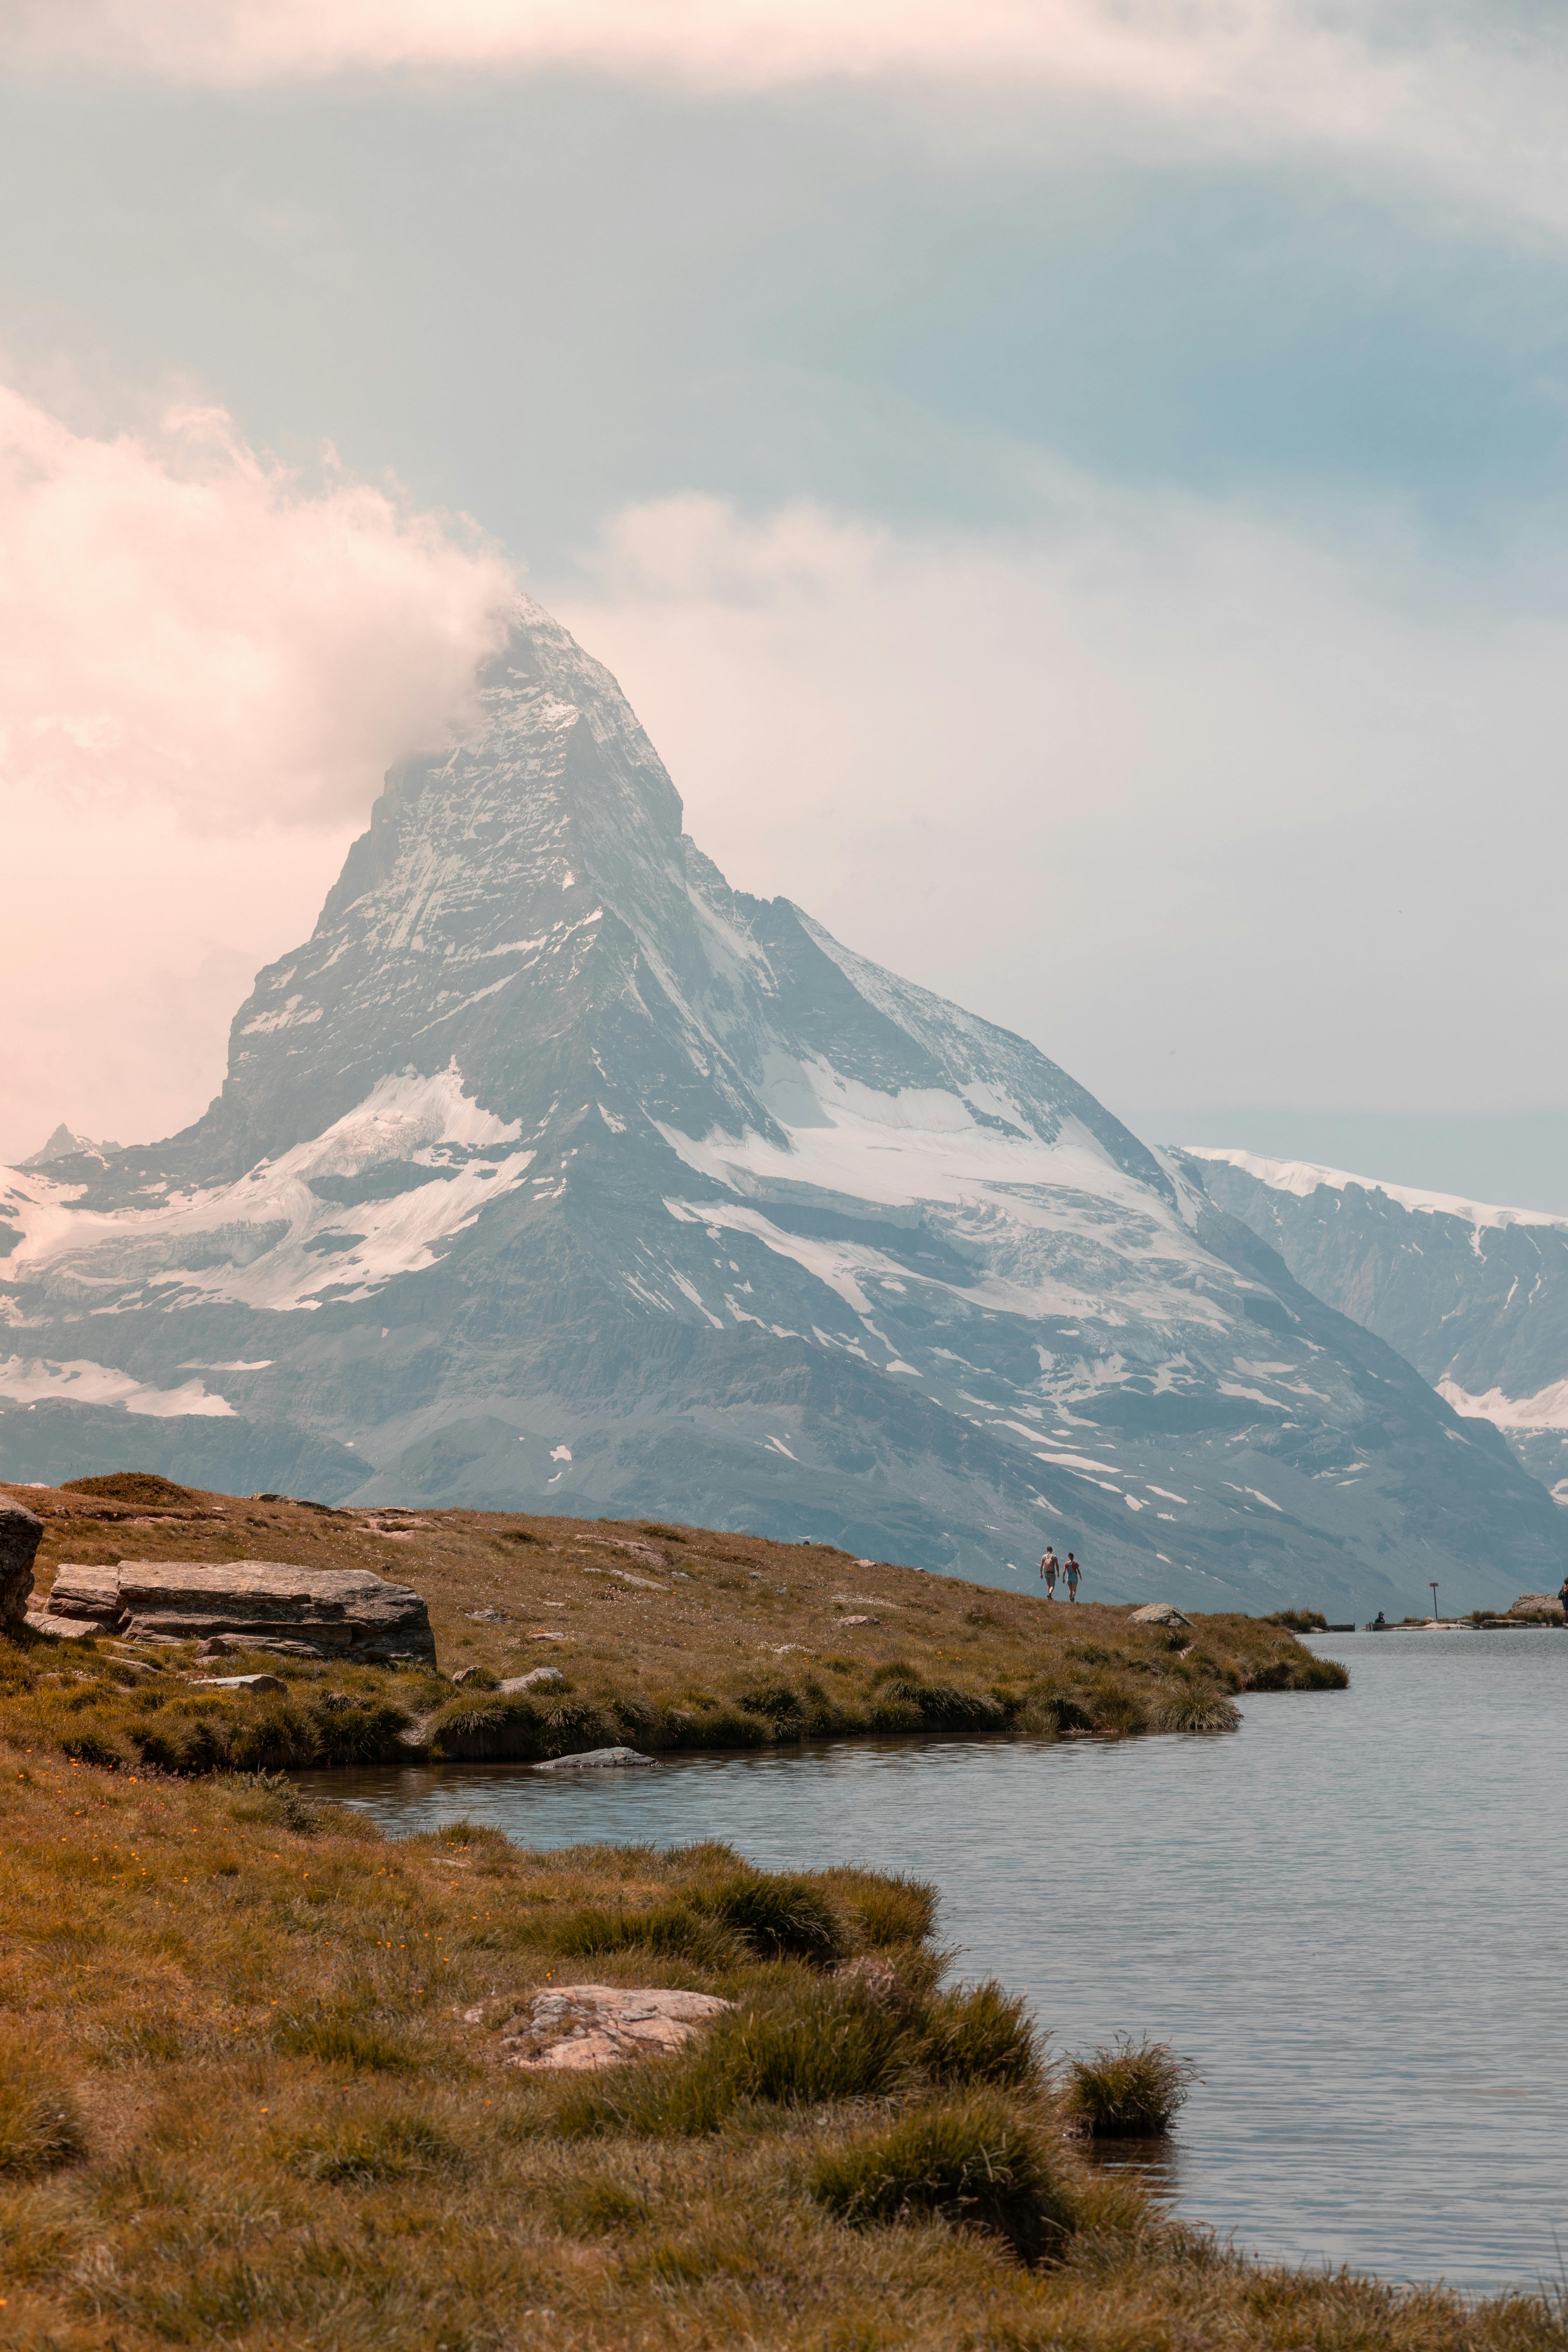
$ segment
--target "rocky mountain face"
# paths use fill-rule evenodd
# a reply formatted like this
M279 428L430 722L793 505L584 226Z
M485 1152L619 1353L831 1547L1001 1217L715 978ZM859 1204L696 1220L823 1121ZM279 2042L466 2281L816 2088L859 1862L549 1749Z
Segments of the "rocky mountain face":
M1462 1416L1485 1418L1500 1429L1522 1464L1568 1505L1568 1217L1482 1204L1375 1181L1307 1164L1272 1160L1240 1152L1207 1150L1178 1155L1214 1199L1279 1254L1299 1281L1399 1350Z
M738 895L682 832L679 797L612 679L538 608L527 604L483 682L483 723L459 749L395 769L308 943L263 972L234 1024L227 1081L204 1119L171 1141L0 1175L0 1475L52 1479L134 1461L210 1486L674 1518L804 1538L1005 1583L1030 1575L1047 1540L1079 1552L1094 1595L1218 1606L1414 1607L1435 1574L1490 1602L1555 1575L1553 1507L1487 1423L1459 1417L1388 1346L1312 1296L1192 1171L1150 1150L1036 1048L862 960L790 904Z

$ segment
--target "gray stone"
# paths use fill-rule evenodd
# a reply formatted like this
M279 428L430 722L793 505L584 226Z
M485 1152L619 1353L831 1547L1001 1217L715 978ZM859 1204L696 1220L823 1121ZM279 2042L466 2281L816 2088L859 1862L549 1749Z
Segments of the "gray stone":
M489 1690L498 1687L497 1679L488 1668L475 1664L458 1669L451 1677L454 1686Z
M279 1677L263 1672L224 1677L195 1678L190 1687L262 1693L285 1692L288 1685Z
M541 1666L521 1676L503 1680L499 1686L502 1695L564 1685L566 1677L561 1670L552 1666Z
M0 1630L14 1630L26 1618L33 1586L33 1563L45 1529L41 1518L25 1507L0 1496Z
M627 1747L617 1746L567 1755L539 1763L531 1769L542 1771L589 1770L651 1767L655 1759Z
M1129 1622L1133 1624L1163 1625L1182 1630L1190 1628L1191 1620L1172 1604L1165 1602L1152 1602L1132 1611Z
M1527 1617L1563 1622L1564 1613L1561 1601L1553 1594L1528 1593L1520 1596L1511 1605L1509 1614L1513 1617Z
M317 1569L249 1560L215 1563L126 1560L115 1568L62 1566L40 1613L43 1630L112 1631L142 1641L205 1643L232 1636L240 1647L277 1648L288 1654L385 1663L406 1658L434 1664L435 1649L425 1602L417 1594L366 1570Z

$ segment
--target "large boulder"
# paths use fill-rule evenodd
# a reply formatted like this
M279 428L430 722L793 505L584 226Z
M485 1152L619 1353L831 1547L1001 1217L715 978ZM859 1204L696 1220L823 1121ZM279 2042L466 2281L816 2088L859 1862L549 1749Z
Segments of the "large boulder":
M419 1595L368 1570L313 1569L251 1560L212 1563L126 1560L114 1567L61 1565L48 1597L27 1621L44 1633L111 1633L130 1640L177 1642L234 1637L245 1646L300 1654L383 1662L408 1658L434 1664L435 1648L426 1604Z
M1162 1625L1180 1630L1189 1629L1191 1620L1173 1604L1166 1602L1151 1602L1132 1611L1129 1622L1133 1624Z
M0 1496L0 1630L13 1630L25 1621L33 1586L33 1563L45 1529L41 1518L25 1507Z
M1564 1613L1562 1602L1556 1595L1530 1593L1520 1596L1511 1606L1508 1613L1510 1617L1521 1619L1535 1619L1559 1622L1563 1621Z

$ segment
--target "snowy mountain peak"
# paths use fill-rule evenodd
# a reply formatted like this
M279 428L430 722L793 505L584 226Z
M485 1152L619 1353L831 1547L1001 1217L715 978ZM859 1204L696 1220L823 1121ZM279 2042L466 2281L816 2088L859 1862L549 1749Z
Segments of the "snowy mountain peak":
M627 1510L804 1536L1008 1581L1053 1538L1073 1541L1106 1592L1221 1602L1400 1596L1390 1572L1492 1541L1500 1592L1543 1574L1552 1504L1484 1426L1457 1418L1397 1357L1316 1301L1208 1197L1200 1168L1152 1153L1037 1047L856 955L791 903L740 895L682 833L679 796L611 677L538 607L522 603L464 741L395 769L308 942L262 972L234 1024L226 1084L205 1118L169 1144L0 1180L0 1303L18 1353L0 1376L0 1456L46 1475L102 1446L122 1460L126 1412L162 1431L162 1465L244 1458L218 1482L409 1499Z

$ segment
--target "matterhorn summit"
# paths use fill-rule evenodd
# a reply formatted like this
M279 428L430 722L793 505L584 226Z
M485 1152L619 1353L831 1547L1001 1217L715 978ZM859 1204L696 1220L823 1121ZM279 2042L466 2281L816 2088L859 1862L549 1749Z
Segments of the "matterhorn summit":
M683 832L680 798L612 677L536 605L520 604L507 646L481 677L481 720L460 747L395 768L308 942L262 972L235 1020L224 1089L198 1124L162 1145L87 1150L0 1174L0 1475L24 1480L142 1464L200 1484L351 1498L678 1518L829 1543L1005 1584L1028 1577L1048 1539L1087 1560L1086 1595L1255 1608L1304 1596L1330 1608L1407 1606L1448 1567L1500 1599L1555 1573L1555 1508L1487 1423L1457 1416L1390 1348L1301 1290L1271 1250L1208 1200L1198 1166L1164 1161L1032 1045L854 955L791 903L737 894Z

